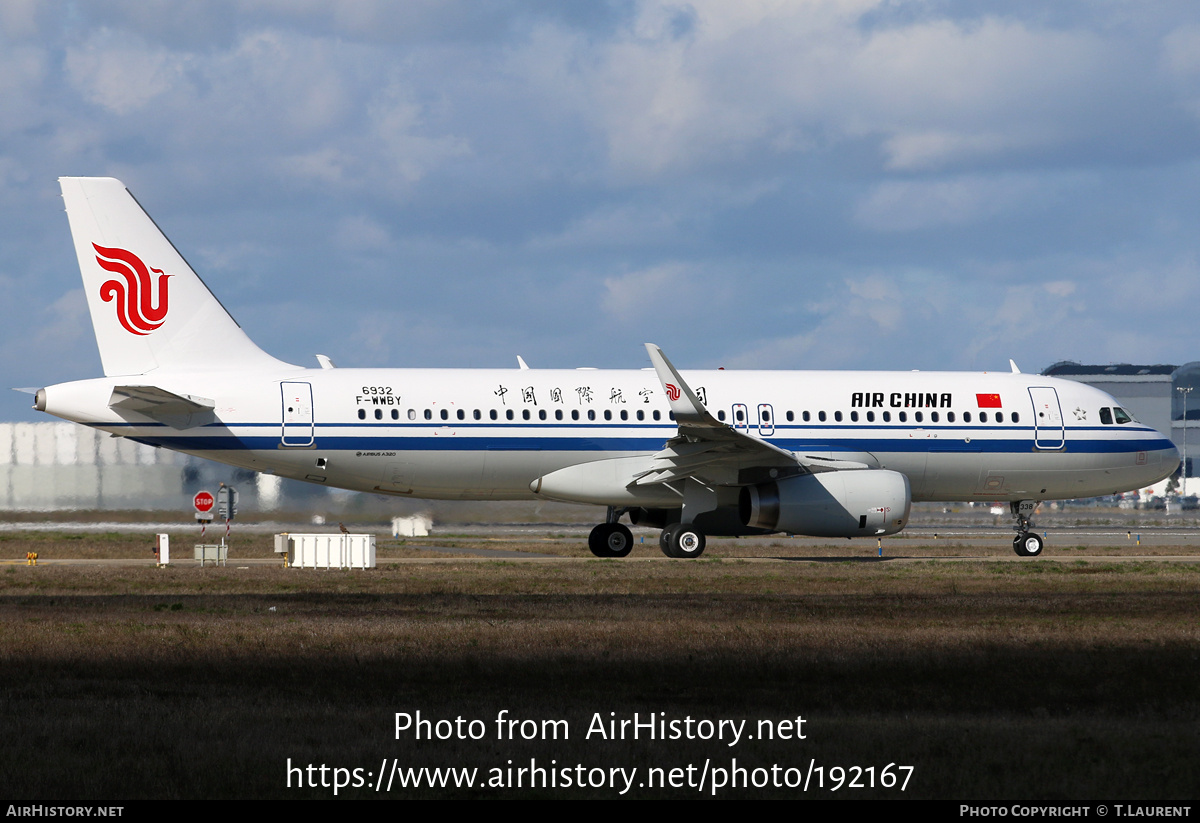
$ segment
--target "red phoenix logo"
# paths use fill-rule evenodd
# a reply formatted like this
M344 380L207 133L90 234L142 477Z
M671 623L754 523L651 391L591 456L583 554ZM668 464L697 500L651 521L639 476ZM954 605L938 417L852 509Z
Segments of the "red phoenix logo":
M667 383L666 386L666 391L668 398L672 401L677 401L679 398L681 393L679 388L673 384Z
M164 321L168 310L168 278L173 276L158 269L149 268L138 256L124 249L102 247L93 243L98 264L105 270L121 276L123 280L114 279L104 282L100 288L100 296L104 302L116 301L117 318L123 327L132 334L146 335L160 327ZM153 280L151 272L158 274L157 283L158 299L156 304L152 303Z

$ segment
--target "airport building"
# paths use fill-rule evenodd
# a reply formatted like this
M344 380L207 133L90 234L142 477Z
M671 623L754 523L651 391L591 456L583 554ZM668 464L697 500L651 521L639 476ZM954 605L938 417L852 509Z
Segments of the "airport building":
M218 464L213 462L111 436L95 429L67 422L0 423L0 511L101 510L134 509L179 510L189 507L192 496L202 489L215 489L221 481L238 487L242 506L249 504L260 510L271 510L290 500L327 494L326 489Z

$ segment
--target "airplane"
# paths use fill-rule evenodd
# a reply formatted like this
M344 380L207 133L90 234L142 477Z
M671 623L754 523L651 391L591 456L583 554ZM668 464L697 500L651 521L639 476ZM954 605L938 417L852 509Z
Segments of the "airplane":
M599 557L626 557L634 547L630 523L660 529L660 549L670 558L699 558L709 536L783 533L843 538L892 536L908 524L912 501L1008 501L1015 522L1014 552L1037 557L1045 545L1030 521L1039 501L1097 496L1147 486L1176 472L1180 456L1169 438L1132 418L1110 395L1082 383L1010 371L974 373L931 372L678 370L657 345L645 344L651 367L631 370L530 369L520 357L515 369L339 369L323 354L314 369L274 359L253 343L123 184L112 178L63 177L60 182L105 376L37 389L35 409L133 440L269 474L335 487L401 497L474 500L545 499L606 506L606 517L589 534L589 549Z

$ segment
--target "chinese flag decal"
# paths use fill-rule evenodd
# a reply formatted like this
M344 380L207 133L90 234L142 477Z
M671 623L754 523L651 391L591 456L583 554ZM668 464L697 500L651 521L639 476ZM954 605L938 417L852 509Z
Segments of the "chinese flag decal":
M999 394L976 394L978 408L1002 408L1001 398Z

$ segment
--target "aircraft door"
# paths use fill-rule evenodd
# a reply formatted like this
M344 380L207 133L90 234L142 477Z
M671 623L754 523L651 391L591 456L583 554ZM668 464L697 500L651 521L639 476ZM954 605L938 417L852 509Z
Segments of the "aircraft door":
M282 404L282 435L281 444L286 447L301 447L314 445L314 417L311 384L299 382L281 382Z
M1035 447L1039 449L1061 449L1065 441L1065 429L1057 392L1053 387L1030 387L1029 392L1033 407L1035 431Z
M732 425L737 431L748 432L749 423L748 407L744 404L736 403L732 405Z
M758 404L758 431L761 436L769 436L773 435L775 426L772 406L769 404Z

